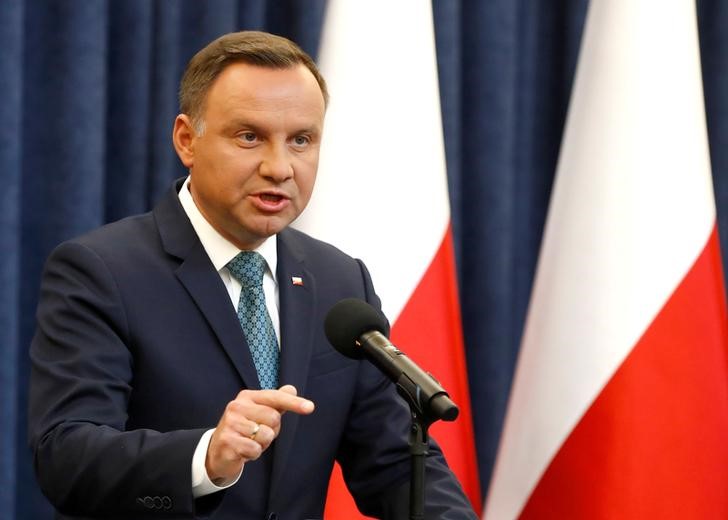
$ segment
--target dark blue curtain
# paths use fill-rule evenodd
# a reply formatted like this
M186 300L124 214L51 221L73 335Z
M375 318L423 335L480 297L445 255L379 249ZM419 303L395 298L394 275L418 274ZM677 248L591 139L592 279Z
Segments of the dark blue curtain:
M196 50L220 34L239 29L262 29L288 36L316 56L326 0L170 0L166 1L2 0L0 9L0 170L3 182L0 192L0 460L0 518L50 519L51 511L35 484L25 437L29 341L32 337L40 271L47 253L60 241L112 220L149 209L174 178L184 173L170 144L171 125L177 112L176 89L183 66ZM463 315L481 479L485 492L493 463L533 277L588 0L433 0L435 19L448 166ZM728 251L728 83L728 6L719 0L698 1L708 125L723 250Z

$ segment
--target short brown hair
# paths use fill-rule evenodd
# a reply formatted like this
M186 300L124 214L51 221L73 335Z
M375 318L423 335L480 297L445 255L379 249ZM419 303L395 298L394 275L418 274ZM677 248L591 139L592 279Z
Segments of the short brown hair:
M206 96L213 82L225 67L233 63L240 62L263 67L285 69L300 64L304 65L313 75L318 83L326 104L328 104L328 91L325 81L312 58L293 42L283 37L259 31L242 31L224 35L213 41L193 56L186 68L180 83L179 94L180 111L188 115L196 126L200 125Z

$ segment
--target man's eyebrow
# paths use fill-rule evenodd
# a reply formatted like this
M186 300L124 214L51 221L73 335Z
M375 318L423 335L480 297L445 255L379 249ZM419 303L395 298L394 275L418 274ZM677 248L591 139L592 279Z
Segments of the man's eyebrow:
M318 125L311 125L309 126L303 127L295 131L294 134L310 134L317 135L321 133L322 132L322 128Z
M222 131L225 135L234 136L238 133L247 132L251 132L259 136L265 136L269 134L269 130L266 129L266 125L263 123L258 123L249 119L238 118L238 119L231 120L223 126Z
M265 124L258 123L248 118L236 118L227 122L223 127L223 131L226 133L233 133L242 129L248 130L260 134L264 134L268 131L265 130ZM305 124L291 131L291 135L308 134L318 136L322 134L322 126L318 124L305 125Z
M242 128L246 128L255 131L259 131L260 129L259 125L247 119L238 118L228 121L223 127L226 131L230 131L237 130Z

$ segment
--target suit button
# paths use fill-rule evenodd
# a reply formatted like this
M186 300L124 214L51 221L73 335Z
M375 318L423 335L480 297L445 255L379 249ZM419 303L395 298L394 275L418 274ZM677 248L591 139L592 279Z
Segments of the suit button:
M168 510L172 508L172 501L170 497L169 496L165 496L163 497L162 498L162 505L163 509Z
M145 496L143 500L143 504L146 508L150 509L154 508L154 499L150 496Z

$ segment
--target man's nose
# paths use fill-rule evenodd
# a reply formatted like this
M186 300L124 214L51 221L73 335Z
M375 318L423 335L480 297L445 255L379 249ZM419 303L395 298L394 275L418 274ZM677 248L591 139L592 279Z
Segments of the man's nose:
M284 144L277 144L271 143L266 149L260 165L260 174L277 182L282 182L293 176L293 168L291 162L290 152Z

